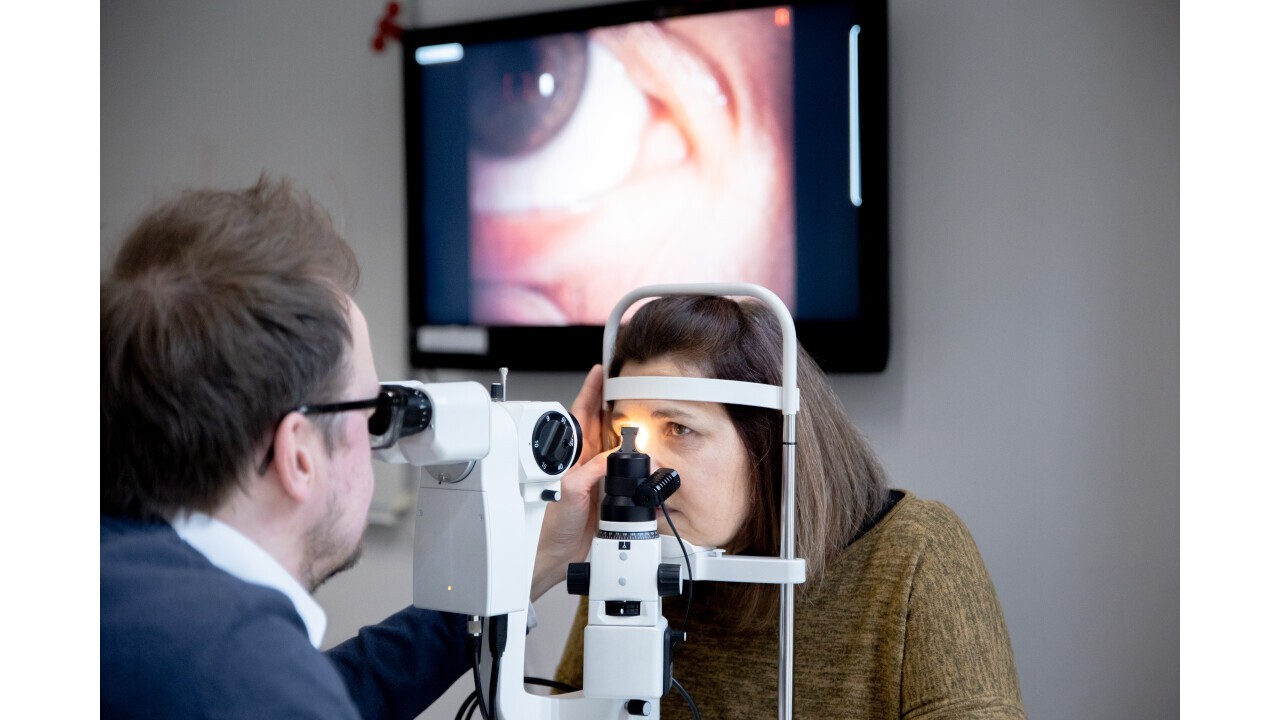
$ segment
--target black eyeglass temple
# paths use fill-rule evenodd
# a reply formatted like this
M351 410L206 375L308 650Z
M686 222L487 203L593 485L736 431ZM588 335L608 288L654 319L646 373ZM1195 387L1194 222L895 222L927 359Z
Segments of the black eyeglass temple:
M360 409L374 408L383 402L384 390L377 397L369 399L326 404L310 405L304 405L297 408L295 411L305 415L312 414L334 413Z
M307 405L300 406L291 411L303 414L317 414L334 413L360 409L375 408L386 402L393 400L394 396L388 391L382 389L377 397L369 399L325 404ZM274 440L258 468L258 476L265 475L274 456Z

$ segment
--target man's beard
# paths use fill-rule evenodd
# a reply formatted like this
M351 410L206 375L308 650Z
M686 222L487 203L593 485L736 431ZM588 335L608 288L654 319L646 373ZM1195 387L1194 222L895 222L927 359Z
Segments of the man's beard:
M335 536L335 530L341 518L338 499L331 495L325 512L315 525L308 530L305 541L303 569L303 581L309 592L313 593L330 578L355 566L363 553L363 533L357 541L354 548L347 550L343 549L341 539ZM337 562L333 562L334 557L343 558Z

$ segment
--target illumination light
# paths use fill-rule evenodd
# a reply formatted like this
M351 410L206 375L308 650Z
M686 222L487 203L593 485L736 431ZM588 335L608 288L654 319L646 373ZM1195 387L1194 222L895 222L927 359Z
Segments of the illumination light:
M648 430L646 426L640 425L642 426L638 426L638 431L636 435L636 448L637 452L644 452L644 449L647 445Z

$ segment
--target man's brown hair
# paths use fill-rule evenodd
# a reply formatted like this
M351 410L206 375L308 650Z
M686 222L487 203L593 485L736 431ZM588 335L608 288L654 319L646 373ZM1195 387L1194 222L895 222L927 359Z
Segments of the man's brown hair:
M867 443L851 421L821 370L803 348L798 348L797 379L801 400L797 416L796 483L796 553L807 560L807 582L796 588L799 599L821 582L828 564L853 541L856 531L882 508L888 493L883 469ZM779 323L772 310L758 301L699 296L670 296L656 299L642 306L619 331L609 376L616 377L626 362L645 362L665 357L698 368L706 377L778 385L782 383L782 337ZM781 546L782 419L778 410L727 404L727 411L746 450L750 468L748 516L739 532L725 547L730 553L777 556ZM777 613L778 589L771 585L736 585L731 596L740 599L739 616L745 628Z
M220 506L265 446L268 435L286 412L303 403L332 401L345 384L351 339L346 307L359 282L359 269L353 252L336 231L329 215L306 194L264 176L251 188L236 191L192 190L158 206L140 220L124 241L101 285L101 513L142 518L165 517L183 509L211 512Z

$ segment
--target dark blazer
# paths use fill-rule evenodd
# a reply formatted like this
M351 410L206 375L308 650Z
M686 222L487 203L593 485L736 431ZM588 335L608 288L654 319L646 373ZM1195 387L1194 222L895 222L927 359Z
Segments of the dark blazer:
M279 591L245 582L217 568L180 538L168 523L148 523L101 517L100 595L101 711L102 718L415 718L470 667L464 649L465 617L408 607L379 624L361 629L357 636L322 654L310 644L305 626L290 600Z

